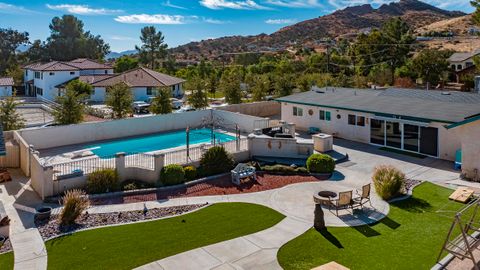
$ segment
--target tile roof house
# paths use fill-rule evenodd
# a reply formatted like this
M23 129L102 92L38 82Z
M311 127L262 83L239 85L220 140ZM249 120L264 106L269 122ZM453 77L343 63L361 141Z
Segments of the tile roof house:
M10 96L13 94L13 90L14 82L13 78L9 77L0 77L0 96Z
M457 52L452 54L448 60L449 64L450 62L451 69L457 72L461 71L472 66L474 66L474 63L473 58L478 55L480 55L480 49L469 52Z
M318 128L323 132L347 139L416 153L448 160L454 160L456 151L461 148L461 140L449 127L458 123L463 123L480 115L480 94L463 92L390 88L385 90L338 88L328 87L282 97L276 100L281 103L281 119L296 124L296 128L307 130L311 127Z
M91 84L94 88L94 93L91 97L91 101L104 102L105 96L106 88L119 82L124 82L132 88L132 92L136 100L145 100L154 95L155 95L155 88L164 87L171 87L172 91L172 95L177 97L183 95L181 86L184 80L164 74L145 68L139 68L119 74L114 74L113 67L109 64L100 63L89 59L80 58L70 61L53 61L46 63L34 63L24 66L25 72L25 87L27 95L36 96L43 99L54 101L56 97L62 94L65 87L69 82L76 79Z

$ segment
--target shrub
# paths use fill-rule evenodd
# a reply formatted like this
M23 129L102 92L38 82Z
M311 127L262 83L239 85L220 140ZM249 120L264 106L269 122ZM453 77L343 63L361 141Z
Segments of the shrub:
M189 181L195 180L195 179L197 176L197 171L195 167L193 166L187 166L185 167L184 168L185 174L185 178L188 182Z
M376 191L382 199L387 200L395 196L401 192L404 187L405 181L405 174L399 170L392 166L388 165L382 165L375 168L372 178Z
M76 219L81 215L83 211L87 209L89 205L89 201L87 197L85 192L81 190L71 190L66 192L62 199L63 208L59 216L60 222L63 225L67 225L74 224Z
M222 146L216 146L211 148L203 154L201 158L200 165L202 167L202 171L206 176L213 175L228 172L233 168L234 164L234 160L231 154L226 151Z
M289 174L301 174L308 173L307 169L303 167L299 167L297 168L290 166L278 164L274 165L268 165L263 167L262 170L266 172L276 173Z
M308 171L312 173L331 173L334 171L335 167L335 162L333 158L327 155L323 154L312 154L307 160L306 164L307 166Z
M130 190L134 190L141 189L149 188L153 187L153 185L142 181L134 180L128 180L122 183L122 190L126 191Z
M184 182L185 180L185 172L183 167L179 165L175 164L171 164L162 168L160 176L160 180L161 184L165 186L179 184Z
M118 175L115 169L103 169L95 171L88 175L87 180L87 191L90 193L99 193L110 192L116 189L118 185Z

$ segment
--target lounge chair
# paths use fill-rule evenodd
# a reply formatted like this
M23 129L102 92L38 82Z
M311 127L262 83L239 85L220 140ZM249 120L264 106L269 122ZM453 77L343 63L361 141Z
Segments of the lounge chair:
M361 194L357 189L356 192L359 196L353 198L354 206L359 206L363 209L363 205L368 202L370 205L371 206L372 206L370 198L371 186L371 184L370 183L363 186L362 187Z
M338 215L338 210L350 208L352 208L352 212L353 210L353 202L352 195L353 191L346 191L344 192L339 192L338 195L338 199L333 201L332 202L332 206L335 208L336 212L337 217Z

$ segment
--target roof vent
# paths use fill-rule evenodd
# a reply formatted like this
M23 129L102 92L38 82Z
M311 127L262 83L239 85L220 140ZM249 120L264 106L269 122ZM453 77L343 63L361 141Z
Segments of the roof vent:
M443 95L451 95L451 93L446 91L441 93Z

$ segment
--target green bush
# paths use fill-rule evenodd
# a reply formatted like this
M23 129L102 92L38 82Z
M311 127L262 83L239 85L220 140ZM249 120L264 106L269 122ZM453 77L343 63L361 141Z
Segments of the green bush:
M197 169L193 166L188 166L184 167L185 174L185 178L187 181L191 181L196 179L197 175Z
M87 176L87 191L90 193L101 193L110 192L116 190L118 185L118 175L115 169L102 169L93 172Z
M144 189L153 187L154 185L141 181L137 180L128 180L122 183L122 190L126 191L131 190Z
M62 198L63 207L61 211L59 216L59 220L62 225L67 225L74 224L77 218L87 209L89 205L89 201L84 191L80 190L68 190Z
M399 170L392 166L388 165L382 165L375 168L372 178L376 191L382 199L387 200L399 194L403 189L405 185L405 174Z
M306 168L302 167L295 168L290 166L278 164L274 165L269 165L262 167L262 170L266 172L274 173L289 174L301 174L308 173L308 171Z
M308 171L312 173L331 173L334 171L335 167L335 162L333 158L327 155L323 154L312 154L307 160L306 164L307 166Z
M162 168L160 176L160 183L165 186L180 184L185 182L185 172L183 167L179 165L175 164L171 164Z
M202 173L207 176L228 172L233 168L234 164L234 160L231 154L226 151L222 146L216 146L209 149L203 154L201 158L200 165L202 169Z

